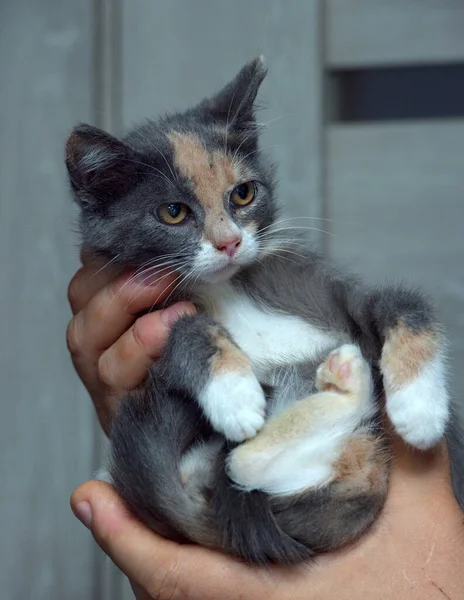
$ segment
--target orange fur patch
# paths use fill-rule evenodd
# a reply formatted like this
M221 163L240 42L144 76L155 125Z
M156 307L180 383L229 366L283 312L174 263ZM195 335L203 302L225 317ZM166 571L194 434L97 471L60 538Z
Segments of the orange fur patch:
M168 135L174 149L174 159L176 167L182 175L193 182L195 189L195 193L205 212L205 238L214 244L219 243L230 233L231 224L230 219L224 207L224 195L233 185L237 181L238 177L229 158L223 153L219 151L209 152L194 135L175 132Z
M314 420L311 413L311 409L306 399L295 403L284 411L268 420L254 438L242 444L236 451L243 457L250 453L255 453L273 446L283 444L289 441L296 441L307 436L312 423Z
M219 331L213 331L212 336L212 340L218 351L212 360L212 376L215 377L225 373L235 372L238 373L251 373L251 367L250 360L243 351Z
M274 416L265 423L263 427L254 438L241 445L237 452L255 452L271 446L284 444L289 441L296 441L307 437L312 427L317 427L319 422L331 417L337 416L350 400L343 394L328 394L321 392L295 402L284 411Z
M383 442L372 434L357 434L348 439L342 451L338 460L334 465L335 477L334 481L338 484L337 489L344 493L377 492L383 495L386 491L388 480L388 467L389 457Z
M431 331L424 331L419 333L415 333L409 329L403 324L401 324L388 332L387 338L382 350L381 367L384 374L387 375L389 392L396 391L419 375L424 365L434 357L438 349L438 340L435 332Z

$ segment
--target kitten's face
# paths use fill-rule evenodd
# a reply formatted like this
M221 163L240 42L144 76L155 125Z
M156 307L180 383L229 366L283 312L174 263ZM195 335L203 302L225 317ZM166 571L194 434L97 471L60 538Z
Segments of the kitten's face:
M69 139L67 147L67 162L71 183L81 208L81 226L84 246L122 265L137 268L143 267L148 277L155 267L165 273L175 270L184 275L186 281L220 281L232 277L239 269L252 263L265 251L266 230L274 220L273 184L271 171L260 156L252 104L265 73L262 60L258 59L245 66L235 79L217 95L185 113L166 118L158 123L149 122L137 128L121 141L88 126L77 127Z

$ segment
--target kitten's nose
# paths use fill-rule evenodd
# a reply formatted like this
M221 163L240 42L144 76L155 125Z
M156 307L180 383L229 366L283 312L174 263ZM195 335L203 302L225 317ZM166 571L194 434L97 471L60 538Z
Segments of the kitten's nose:
M216 244L216 249L224 253L228 256L232 258L234 256L240 245L243 237L239 234L235 234L233 238L228 240L224 240Z

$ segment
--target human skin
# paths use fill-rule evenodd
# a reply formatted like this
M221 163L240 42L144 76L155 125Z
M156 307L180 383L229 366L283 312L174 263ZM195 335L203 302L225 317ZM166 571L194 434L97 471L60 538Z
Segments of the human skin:
M447 452L444 444L427 453L415 451L391 435L394 457L389 494L383 514L370 531L348 548L319 557L311 563L297 567L271 567L266 569L248 566L233 558L194 545L180 545L164 539L147 528L133 516L110 484L92 481L82 485L72 494L71 505L74 513L91 531L97 543L133 583L138 600L188 598L194 600L328 599L345 600L416 600L464 598L464 537L463 516L452 492ZM68 344L76 370L90 394L103 429L108 433L119 402L126 391L142 384L150 364L161 355L171 324L182 314L195 312L194 306L185 302L136 318L139 313L168 295L174 277L164 279L162 284L145 285L135 282L127 284L129 273L116 277L109 271L83 257L83 266L74 277L69 287L69 299L74 316L68 328Z

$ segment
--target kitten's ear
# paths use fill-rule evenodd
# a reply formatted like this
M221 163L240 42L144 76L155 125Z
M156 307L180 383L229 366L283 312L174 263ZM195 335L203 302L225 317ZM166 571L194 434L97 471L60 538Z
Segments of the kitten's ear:
M233 80L229 83L216 95L203 101L200 106L203 109L208 111L214 118L230 125L240 128L246 128L246 126L254 122L254 104L259 88L267 73L267 69L263 55L259 56L244 66Z
M131 157L133 153L131 149L122 142L110 135L95 127L83 124L74 128L66 144L66 163L72 188L82 206L90 206L119 197L127 191L133 185L137 171Z

